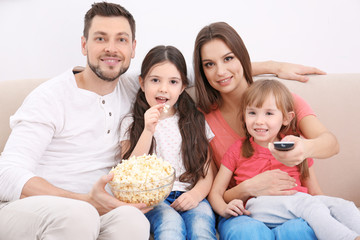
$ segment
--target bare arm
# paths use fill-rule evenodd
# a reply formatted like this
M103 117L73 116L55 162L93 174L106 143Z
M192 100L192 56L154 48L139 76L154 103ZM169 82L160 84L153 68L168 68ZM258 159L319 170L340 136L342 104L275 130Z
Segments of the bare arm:
M299 81L301 82L305 82L309 80L308 74L326 74L326 73L314 67L304 66L302 65L283 62L271 61L266 61L264 62L252 62L252 73L255 77L255 75L266 74L274 74L280 78Z
M134 156L140 156L144 154L148 154L151 145L153 134L154 136L155 129L161 114L160 109L161 109L165 106L163 104L159 104L150 108L145 112L144 116L144 120L145 122L143 131L131 155Z
M285 152L275 150L273 144L269 144L269 148L271 152L277 160L288 166L293 166L297 165L307 158L313 158L322 159L330 157L338 153L339 151L339 145L335 136L330 132L326 128L319 120L319 119L312 115L310 115L303 118L300 122L299 126L301 131L305 138L305 139L290 135L285 137L283 140L286 141L291 141L295 142L295 146L293 150Z
M174 208L175 210L180 211L186 211L196 207L209 193L214 179L213 163L211 161L211 163L206 173L206 176L198 181L192 189L184 193L171 204L170 206Z
M254 177L243 182L232 188L227 190L224 194L224 199L227 203L234 199L240 199L245 202L248 198L253 196L272 195L291 195L297 192L294 190L288 190L296 186L296 182L294 178L290 177L287 172L285 172L278 169L266 171Z
M100 215L102 215L120 206L125 205L131 205L138 208L144 212L148 211L145 204L128 204L120 201L115 198L109 194L105 190L105 185L111 180L113 176L112 174L108 174L99 179L94 185L91 191L87 194L83 194L75 193L58 188L54 186L44 179L39 177L34 177L29 180L24 186L21 194L21 198L23 198L38 195L49 195L62 197L80 200L88 202L96 208Z
M233 173L229 169L222 165L221 165L218 173L216 176L208 198L209 201L213 208L215 212L224 217L227 218L231 216L236 216L245 214L249 214L249 212L245 210L243 202L241 199L234 199L228 203L223 198L225 191L232 177Z

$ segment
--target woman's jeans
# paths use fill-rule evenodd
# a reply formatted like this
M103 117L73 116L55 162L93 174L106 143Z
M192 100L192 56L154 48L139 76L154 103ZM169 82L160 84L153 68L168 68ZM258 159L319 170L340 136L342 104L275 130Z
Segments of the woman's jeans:
M243 216L232 217L228 219L218 216L218 230L220 237L220 239L225 240L245 239L258 240L275 240L273 239L282 240L315 240L317 239L314 232L310 227L303 219L299 218L287 221L281 225L272 229L268 228L265 224L246 215L241 215Z
M183 192L173 191L164 202L158 205L152 210L145 215L151 223L150 230L154 237L155 240L199 239L216 239L215 221L216 223L215 215L208 201L205 199L199 203L197 207L187 211L179 212L168 206L177 199Z

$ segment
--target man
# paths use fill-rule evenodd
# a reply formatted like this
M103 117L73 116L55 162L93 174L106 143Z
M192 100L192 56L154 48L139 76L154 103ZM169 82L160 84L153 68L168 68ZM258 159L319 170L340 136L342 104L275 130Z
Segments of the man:
M114 239L149 239L149 224L143 213L149 210L142 204L127 204L119 201L105 191L106 184L112 179L112 175L107 175L110 168L116 164L115 155L118 145L118 131L119 119L128 112L138 87L133 81L122 76L129 66L131 59L135 54L135 22L132 15L124 8L116 4L102 2L93 4L91 9L86 13L82 45L82 52L87 58L87 64L84 70L78 73L70 70L59 76L44 83L29 95L15 115L11 119L12 133L0 159L0 239Z

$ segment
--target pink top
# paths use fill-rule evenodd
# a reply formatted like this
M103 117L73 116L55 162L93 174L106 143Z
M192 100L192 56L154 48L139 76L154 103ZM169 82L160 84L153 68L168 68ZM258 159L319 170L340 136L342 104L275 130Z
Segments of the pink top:
M273 156L268 148L265 148L255 143L251 137L251 143L254 149L254 153L252 157L246 158L241 155L241 151L242 143L245 138L241 138L232 145L224 155L221 163L231 171L234 173L234 178L237 185L244 181L253 177L265 171L270 170L279 169L287 173L296 180L297 186L292 189L302 192L307 193L307 188L301 185L300 177L300 173L298 167L289 167L285 165L280 162ZM308 163L309 167L313 165L313 159L308 159Z
M223 156L229 147L241 138L235 131L231 128L223 117L219 109L217 109L205 115L206 120L215 136L210 143L213 153L213 158L218 169L220 166L221 160ZM295 104L295 110L298 124L305 116L311 115L315 115L313 111L310 106L306 103L304 99L293 93L294 100Z

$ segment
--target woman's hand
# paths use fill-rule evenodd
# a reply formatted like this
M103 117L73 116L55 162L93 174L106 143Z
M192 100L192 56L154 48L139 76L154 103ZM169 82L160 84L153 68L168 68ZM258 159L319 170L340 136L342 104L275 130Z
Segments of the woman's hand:
M228 218L232 216L246 215L250 215L251 213L247 210L245 209L243 201L239 199L234 199L228 203L226 208L224 209L224 213L221 215L224 216L226 218Z
M277 71L274 73L278 76L277 77L285 79L294 80L302 82L307 82L309 79L308 74L318 74L322 75L326 74L325 72L318 69L314 67L311 67L298 64L294 64L285 62L274 62L278 64Z
M291 135L287 136L280 141L282 141L295 142L294 147L292 150L286 151L280 151L275 149L273 143L269 143L268 147L273 156L279 161L285 165L291 167L295 166L299 164L307 157L305 154L306 151L304 142L305 140L298 137Z
M175 210L180 211L186 211L194 208L197 207L200 201L197 200L198 198L196 193L195 193L190 190L191 191L185 192L178 197L170 206L174 208Z
M295 179L290 176L285 172L278 169L273 170L269 170L257 175L254 177L245 181L250 192L250 196L254 196L273 195L291 195L296 193L296 190L288 190L297 186Z

